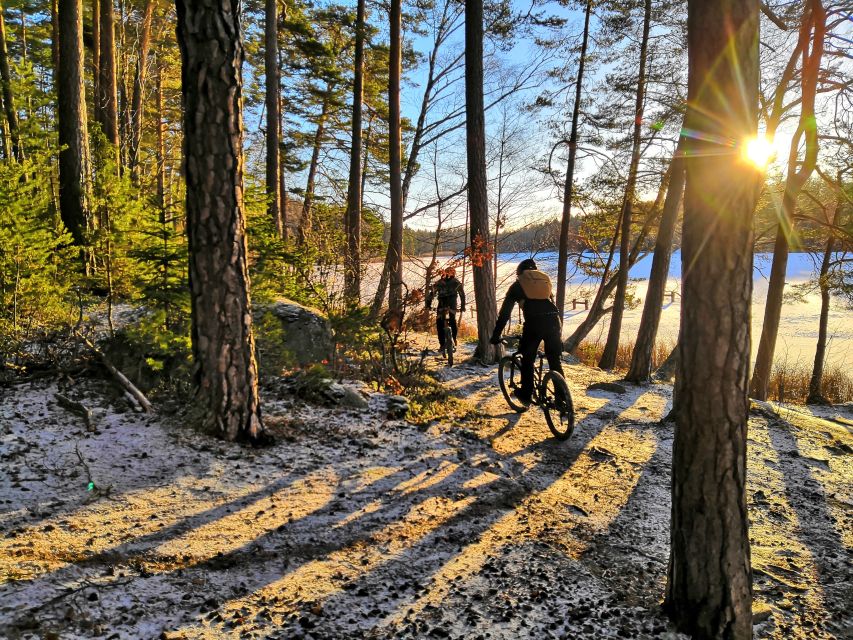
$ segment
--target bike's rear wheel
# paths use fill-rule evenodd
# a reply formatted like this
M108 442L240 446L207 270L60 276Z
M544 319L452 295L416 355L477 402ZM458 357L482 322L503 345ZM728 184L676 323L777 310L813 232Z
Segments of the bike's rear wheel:
M556 438L562 440L568 439L572 435L574 428L574 410L570 392L563 376L555 371L548 371L543 380L540 394L541 398L541 405L549 428Z
M513 410L519 413L524 412L529 408L513 396L513 392L521 386L521 378L520 357L508 355L500 359L499 366L499 385L506 401Z

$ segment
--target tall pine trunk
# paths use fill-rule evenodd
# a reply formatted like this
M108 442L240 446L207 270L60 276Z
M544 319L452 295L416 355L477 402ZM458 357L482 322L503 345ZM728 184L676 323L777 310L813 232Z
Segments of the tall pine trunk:
M488 252L490 248L487 179L485 149L485 127L483 85L483 0L465 0L465 86L466 108L466 134L470 231L469 245L476 304L478 336L477 355L486 363L494 362L499 354L499 350L488 342L497 320L496 290Z
M819 320L819 329L812 374L810 380L808 396L806 400L806 404L828 404L827 398L823 395L822 386L828 331L828 319L831 296L830 292L829 273L835 242L835 233L834 228L829 228L819 276L819 286L821 297L821 306ZM834 227L838 226L841 207L841 173L839 170L834 187L836 195L834 204L835 210L833 215L826 220Z
M197 406L206 431L228 439L258 440L263 434L258 389L258 378L250 309L244 212L241 101L241 73L243 58L239 0L219 0L208 2L177 0L178 40L181 51L184 124L184 168L186 183L186 205L192 321L192 345Z
M578 129L582 89L588 41L590 17L592 8L592 0L587 0L585 11L584 27L575 90L575 100L573 110L569 142L569 151L566 176L564 187L562 216L558 252L558 262L556 302L561 319L565 311L565 295L567 283L567 269L571 215L571 205L573 194L573 180L578 139Z
M716 140L744 141L758 132L758 47L759 3L755 0L688 0L688 108L684 128L702 135L687 140L685 213L682 250L683 272L683 297L679 346L680 367L676 382L678 405L673 453L671 542L665 605L678 630L699 640L752 638L752 585L746 495L746 443L749 402L747 395L750 354L750 318L752 285L753 213L763 175L741 161L736 151Z
M92 50L91 54L92 64L93 109L94 121L99 124L102 122L100 92L99 86L100 74L100 52L101 48L100 39L100 32L101 0L91 0L92 24Z
M140 36L138 56L136 60L131 107L131 128L128 153L128 163L132 179L136 181L138 177L139 148L141 143L143 116L143 94L145 86L147 71L147 62L151 40L151 30L155 0L146 0Z
M615 366L624 311L630 265L628 256L631 234L631 224L640 156L641 130L644 109L648 47L651 17L651 0L645 0L643 30L640 52L640 60L635 107L635 114L631 158L627 182L621 211L620 252L616 291L607 340L598 366L603 369L611 369Z
M802 43L801 108L798 127L792 141L788 160L787 175L782 203L782 209L775 242L761 335L751 385L751 396L764 401L767 396L781 313L790 241L794 231L793 218L800 192L815 168L818 154L818 135L815 114L815 100L825 37L826 13L820 0L809 0L802 22L800 42ZM799 160L799 142L805 136L805 156L803 160ZM813 31L811 38L802 36L808 31ZM807 47L811 39L811 49Z
M112 0L100 0L100 14L99 18L100 36L98 91L97 97L103 132L109 142L114 145L117 153L119 148L118 104L116 62L114 10Z
M363 54L364 44L364 28L365 0L358 0L355 40L354 76L352 110L350 162L345 225L347 236L347 253L345 257L345 297L349 305L360 304L361 290L361 214L362 180L362 115L364 58Z
M14 102L14 97L12 92L11 75L7 47L3 2L0 2L0 80L2 84L3 104L5 111L9 135L11 143L13 157L19 162L24 162L24 152L21 145L17 113Z
M300 243L304 243L312 227L311 211L313 204L313 200L317 169L319 164L319 159L325 132L325 124L331 100L331 88L328 83L324 95L320 114L315 132L312 154L308 169L307 180L303 201L303 205L297 238Z
M628 373L624 379L633 382L648 382L651 377L652 356L657 335L669 270L673 237L683 192L685 179L683 151L684 143L682 138L677 146L671 165L671 174L657 235L653 259L641 321Z
M265 41L266 123L266 180L267 214L273 221L279 238L284 236L282 209L281 157L280 148L281 113L280 76L278 53L278 0L265 0Z
M403 304L403 265L402 261L403 211L401 151L400 88L402 62L401 57L402 42L401 25L402 17L401 0L391 0L390 21L390 40L388 100L389 106L389 163L390 185L390 228L389 253L391 257L389 273L389 309L400 310Z
M90 221L90 181L91 173L87 126L87 115L85 102L82 0L63 0L58 7L59 69L57 76L57 93L58 139L61 150L59 154L59 197L61 218L65 226L73 236L75 244L82 246L86 245Z

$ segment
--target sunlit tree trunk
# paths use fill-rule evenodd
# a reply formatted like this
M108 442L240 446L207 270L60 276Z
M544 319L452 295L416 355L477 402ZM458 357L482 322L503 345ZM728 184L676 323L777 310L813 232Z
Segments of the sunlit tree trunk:
M792 141L788 161L787 175L779 223L775 242L761 335L750 390L752 397L764 400L767 396L781 313L789 249L794 232L793 218L800 192L815 168L818 154L818 135L815 114L815 100L825 33L826 14L820 0L809 0L801 27L802 58L801 109L798 127ZM802 161L799 157L799 142L805 136L805 156ZM811 38L802 34L810 31L814 32ZM807 46L811 40L811 51Z
M59 154L59 192L60 210L62 221L73 237L76 244L82 246L86 244L86 235L89 225L90 183L90 164L84 82L84 68L82 0L63 0L58 7L59 69L57 76L57 103Z
M499 351L490 344L489 339L496 323L497 314L495 284L488 254L490 248L487 180L485 148L485 127L483 85L483 0L465 0L465 85L466 107L466 135L469 203L470 211L470 232L469 243L476 304L478 335L477 355L486 363L494 362Z
M114 12L112 0L100 0L100 62L98 78L98 101L103 132L109 142L115 147L118 164L119 136L115 36Z
M280 134L281 105L280 76L278 49L278 0L266 0L264 21L265 39L266 127L266 180L267 214L273 220L278 236L283 237L284 233L282 213Z
M308 169L307 180L303 202L303 206L297 239L301 244L305 241L312 227L312 216L311 212L313 201L316 177L320 154L325 133L325 125L331 100L331 88L327 83L326 91L324 95L320 114L315 132L312 154Z
M138 56L136 62L131 109L131 129L129 142L128 159L132 179L137 180L138 176L139 149L142 135L143 113L143 94L145 86L147 70L147 62L151 40L151 29L154 10L155 0L147 0L144 11L140 35Z
M826 219L833 226L829 230L819 275L819 286L821 297L821 306L819 320L819 329L812 374L810 380L808 396L806 400L806 404L825 404L829 402L822 392L822 383L825 360L828 331L828 320L831 297L830 291L829 272L835 245L835 232L834 227L838 226L841 207L841 173L839 170L834 187L835 191L834 214Z
M669 270L673 237L684 187L685 180L683 150L684 142L680 141L673 157L669 183L657 235L653 259L641 321L632 355L631 363L625 379L634 382L647 382L651 376L652 356L657 335Z
M672 469L672 515L665 606L678 629L698 640L752 638L752 583L746 498L746 443L749 402L747 395L750 354L750 320L752 285L753 214L763 176L741 160L736 150L716 140L743 141L758 132L758 46L759 4L757 0L688 0L688 108L684 128L700 134L687 140L687 176L682 250L683 296L679 346L680 367L676 382L678 399Z
M91 0L92 24L92 49L91 53L92 65L93 109L94 121L99 124L102 122L99 82L100 76L100 30L101 0Z
M629 251L631 235L631 224L640 156L641 131L644 109L648 47L651 17L651 0L645 0L644 13L643 32L640 49L640 60L635 107L635 114L631 158L626 188L622 205L621 219L619 269L617 276L617 283L607 340L598 365L603 369L611 369L615 367L627 290L629 267Z
M240 28L240 0L177 0L178 38L182 59L182 75L187 231L189 243L189 274L192 320L192 345L197 406L204 430L230 440L241 439L255 441L262 437L263 430L259 406L258 377L250 308L244 212L241 101L243 49Z
M349 304L359 304L361 294L361 210L362 188L362 113L364 70L364 24L365 0L358 0L355 40L354 75L352 110L350 164L345 221L347 236L347 253L345 257L345 296Z
M0 82L2 82L3 106L5 110L12 155L18 162L22 162L24 158L24 151L21 145L17 113L15 107L12 89L10 68L7 49L3 2L0 2Z
M392 255L389 272L389 309L398 310L402 308L403 298L403 263L402 259L403 211L401 151L400 86L402 61L401 56L402 42L401 25L402 17L401 0L391 0L390 21L389 90L389 157L391 226L389 249Z
M578 129L580 110L580 105L588 41L590 17L592 9L592 0L587 0L585 12L584 28L575 87L575 96L569 142L569 149L566 178L564 186L562 215L558 253L558 262L556 302L561 318L565 315L565 294L567 283L567 268L571 214L571 203L573 195L573 181L578 139Z

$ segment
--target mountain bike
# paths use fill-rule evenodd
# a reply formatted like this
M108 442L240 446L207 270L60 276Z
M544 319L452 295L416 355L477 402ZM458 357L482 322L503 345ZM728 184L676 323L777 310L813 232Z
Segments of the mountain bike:
M445 355L447 359L447 366L452 368L454 361L454 356L456 348L456 343L453 337L452 330L449 321L450 314L456 314L460 311L458 309L446 307L447 308L438 308L436 311L437 314L446 314L444 329L444 339L445 349L443 355Z
M534 382L530 405L536 405L542 409L548 426L553 435L560 440L568 439L572 434L575 426L573 402L566 381L558 371L543 371L545 353L540 349L537 353L538 365L534 363ZM509 406L518 413L523 413L530 407L513 395L521 388L521 352L516 352L502 358L499 363L498 375L500 388ZM511 342L505 338L500 342L508 347Z

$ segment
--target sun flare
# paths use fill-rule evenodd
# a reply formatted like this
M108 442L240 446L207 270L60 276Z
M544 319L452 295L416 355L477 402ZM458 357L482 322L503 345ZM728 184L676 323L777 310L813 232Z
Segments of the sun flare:
M760 169L765 169L775 156L775 149L771 140L763 136L757 136L746 141L742 148L742 158L746 161Z

